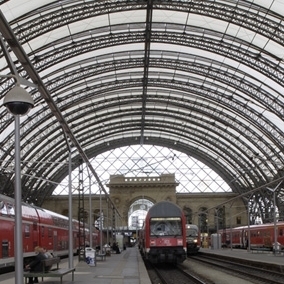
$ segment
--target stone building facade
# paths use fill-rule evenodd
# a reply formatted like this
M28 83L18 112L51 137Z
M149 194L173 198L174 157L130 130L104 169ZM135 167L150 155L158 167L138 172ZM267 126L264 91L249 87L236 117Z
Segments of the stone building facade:
M173 202L180 206L185 213L188 223L198 224L203 234L209 235L219 229L239 226L247 224L247 214L246 205L238 195L234 193L177 193L176 188L178 184L175 179L175 174L163 174L156 177L137 177L129 178L122 175L110 176L110 182L106 185L109 189L109 196L113 203L115 208L108 202L104 195L101 196L101 201L99 196L86 194L79 200L79 195L73 195L72 200L73 207L72 211L73 218L76 219L83 215L79 215L79 204L83 208L85 221L89 222L89 217L94 221L100 216L101 211L104 217L104 227L113 227L128 228L128 224L129 210L132 204L140 200L148 200L154 203L164 200L168 200ZM68 206L68 196L53 196L45 201L43 207L56 212L67 216L69 211Z

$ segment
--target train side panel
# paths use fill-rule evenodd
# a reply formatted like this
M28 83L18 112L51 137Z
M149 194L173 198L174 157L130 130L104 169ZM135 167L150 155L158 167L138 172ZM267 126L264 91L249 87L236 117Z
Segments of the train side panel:
M227 247L231 246L231 244L233 248L240 248L247 249L250 242L250 248L267 248L273 250L274 248L274 223L268 223L270 224L253 225L234 228L230 229L220 230L219 232L222 236L222 246ZM276 225L276 230L278 247L282 250L284 249L284 222L278 222ZM250 240L248 239L250 235Z
M15 216L14 199L1 195L0 196L0 267L2 267L14 265L14 238L15 222L14 220ZM25 204L22 204L22 226L23 248L23 254L24 258L34 255L34 246L38 244L38 233L35 229L37 226L37 218L35 209L30 207Z
M55 255L60 256L68 254L69 240L69 222L67 217L41 208L37 208L38 217L39 221L39 231L41 236L39 245L47 249Z
M14 239L15 238L11 239L11 235L13 235L14 227L14 222L11 220L15 217L13 217L14 214L11 215L7 207L7 203L5 199L1 199L0 202L0 224L1 228L0 237L0 267L1 267L14 264Z
M24 203L22 203L22 224L23 250L24 264L30 261L30 259L34 257L34 248L37 246L42 246L59 257L68 256L69 250L69 222L67 217L35 206ZM8 197L0 194L0 267L14 266L14 239L15 217L14 199ZM77 253L80 247L79 240L79 222L75 220L72 220L73 228L73 253ZM93 227L93 246L99 245L99 233L97 229ZM89 242L89 233L87 228L84 234Z

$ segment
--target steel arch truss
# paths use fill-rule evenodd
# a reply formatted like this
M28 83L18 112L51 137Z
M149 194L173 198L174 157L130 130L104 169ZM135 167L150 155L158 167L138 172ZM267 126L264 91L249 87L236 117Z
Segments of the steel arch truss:
M82 155L87 159L114 148L139 143L165 146L181 151L196 158L212 168L230 185L233 191L242 194L282 177L284 160L283 147L283 101L284 73L283 58L284 32L283 15L248 1L91 1L84 3L75 0L66 2L53 2L9 21L9 26L14 33L14 37L2 25L0 29L4 45L18 58L12 61L20 76L39 85L39 90L27 88L32 94L37 107L21 121L21 140L23 198L36 200L40 206L45 197L51 194L56 186L68 174L66 136L71 145L77 148L80 154L74 158L73 168L79 165ZM1 106L1 177L1 192L5 194L13 179L14 148L13 141L13 117ZM270 204L270 194L263 190L255 194L254 200L262 218L269 214L266 204ZM6 74L13 72L11 65L6 63L5 50L0 53L1 73ZM13 85L13 80L0 79L1 100ZM132 12L138 15L130 20L114 20ZM250 35L253 40L234 32L239 29ZM176 20L169 17L169 12L178 15L182 20ZM258 39L267 40L267 45L260 45ZM52 38L58 30L63 36ZM212 24L198 24L207 20ZM163 13L164 17L158 18L159 11ZM85 23L85 28L80 28L80 23ZM282 200L279 196L278 209Z

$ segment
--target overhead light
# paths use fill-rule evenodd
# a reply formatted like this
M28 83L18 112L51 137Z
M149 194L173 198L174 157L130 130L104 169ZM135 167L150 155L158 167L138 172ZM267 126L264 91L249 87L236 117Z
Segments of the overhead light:
M23 115L27 114L30 109L34 106L34 102L30 94L23 88L18 85L17 85L11 89L6 95L4 99L3 104L13 115Z

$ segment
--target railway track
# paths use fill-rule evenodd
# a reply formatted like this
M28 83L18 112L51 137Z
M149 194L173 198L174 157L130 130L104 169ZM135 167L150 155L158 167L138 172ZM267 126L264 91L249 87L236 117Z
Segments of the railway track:
M175 283L184 284L208 284L208 282L204 282L204 280L200 279L197 277L184 271L178 267L174 265L164 265L166 264L156 266L149 263L145 263L149 276L151 280L152 284L177 284Z
M205 265L209 265L215 269L219 270L244 279L251 281L251 283L260 284L266 283L273 284L283 284L284 273L280 271L280 270L277 266L273 267L272 265L265 264L261 265L257 263L246 262L245 259L241 264L239 259L231 258L223 258L219 256L218 257L211 255L204 254L196 256L192 256L189 261L194 260L199 262Z

